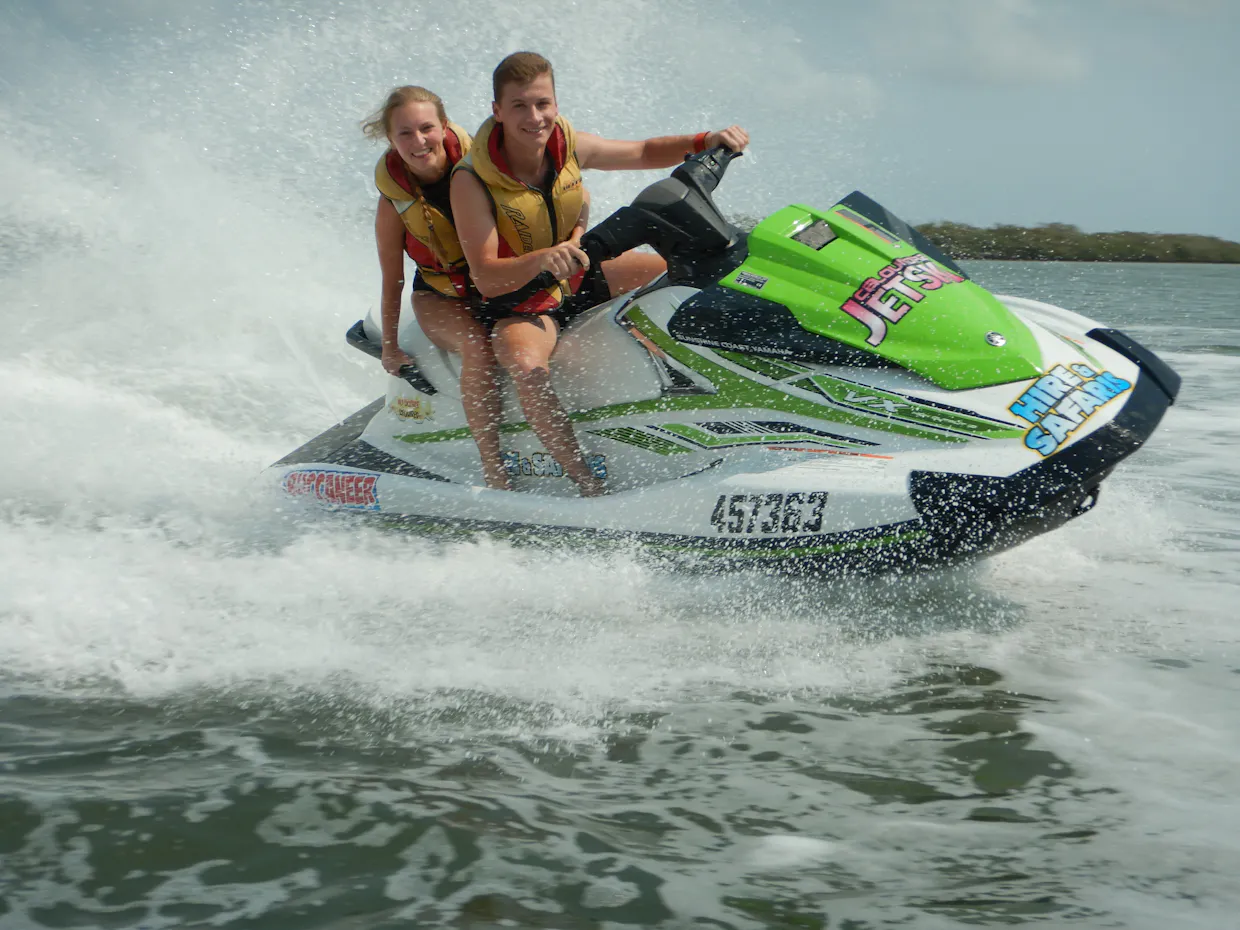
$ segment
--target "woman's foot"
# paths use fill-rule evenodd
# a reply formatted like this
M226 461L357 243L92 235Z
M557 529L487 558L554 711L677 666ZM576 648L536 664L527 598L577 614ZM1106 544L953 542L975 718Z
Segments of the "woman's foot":
M507 491L513 490L510 478L506 469L500 461L489 465L484 464L483 468L485 481L488 488Z

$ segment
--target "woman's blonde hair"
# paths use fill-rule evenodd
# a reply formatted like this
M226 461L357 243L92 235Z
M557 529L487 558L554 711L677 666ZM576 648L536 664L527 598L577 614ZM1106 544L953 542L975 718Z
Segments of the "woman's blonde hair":
M395 88L390 92L384 104L360 124L362 131L367 138L375 141L386 140L390 134L392 113L400 107L413 102L424 102L434 104L441 123L446 124L448 120L442 99L430 90L420 86L408 85Z
M448 120L442 99L436 94L422 86L404 85L393 89L382 106L361 123L362 132L369 139L376 141L389 141L392 113L400 107L413 102L434 103L441 124L447 127ZM420 203L422 213L430 234L429 246L435 258L445 271L450 267L434 224L426 199L422 194L420 186L402 161L408 183Z

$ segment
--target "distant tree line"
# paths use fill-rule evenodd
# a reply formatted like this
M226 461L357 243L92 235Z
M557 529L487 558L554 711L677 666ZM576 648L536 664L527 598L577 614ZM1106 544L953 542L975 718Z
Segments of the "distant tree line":
M944 221L920 224L916 228L955 259L1143 262L1240 263L1240 244L1215 237L1187 234L1162 234L1127 232L1087 233L1070 224L1052 223L1029 227L998 225L986 228ZM744 215L730 217L742 229L751 230L759 219Z
M1240 263L1240 244L1214 237L1186 234L1159 234L1127 232L1086 233L1071 224L1053 223L1029 227L998 225L986 228L948 222L938 222L919 225L918 230L956 259L976 259L1147 262Z

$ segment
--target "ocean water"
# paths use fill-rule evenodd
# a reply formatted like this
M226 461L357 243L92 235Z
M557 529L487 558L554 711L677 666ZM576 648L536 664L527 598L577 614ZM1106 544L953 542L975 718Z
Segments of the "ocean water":
M1061 530L973 567L907 578L841 582L665 574L623 558L531 552L488 540L443 544L333 521L287 522L258 485L264 466L377 394L377 371L340 338L378 292L368 218L372 158L353 125L416 61L456 108L483 110L487 76L459 77L456 54L488 61L544 35L547 22L489 23L463 37L438 13L429 30L394 13L320 4L305 12L211 4L168 8L133 4L17 6L0 19L0 433L0 868L0 930L46 927L833 927L1231 927L1240 901L1240 634L1235 630L1240 469L1238 267L975 263L969 270L990 289L1064 304L1132 333L1185 376L1183 394L1151 441L1105 484L1098 508ZM584 49L552 35L565 111L600 120L587 92L627 80L633 112L655 106L686 126L715 118L693 78L672 88L628 59L630 50L675 43L656 6L636 2L633 20L570 4L586 27L609 30L609 45ZM731 174L721 200L742 213L771 209L779 157L758 149ZM647 178L593 178L598 216L627 199ZM818 183L845 194L853 152L836 150ZM795 59L771 100L774 121L798 105ZM749 31L758 53L778 48L779 35ZM709 54L678 51L686 73Z

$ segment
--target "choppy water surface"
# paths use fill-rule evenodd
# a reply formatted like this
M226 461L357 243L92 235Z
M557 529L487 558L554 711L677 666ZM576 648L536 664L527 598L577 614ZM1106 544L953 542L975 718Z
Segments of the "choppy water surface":
M1240 900L1240 645L1236 631L1240 268L978 264L970 269L986 287L1070 306L1131 332L1185 375L1185 390L1153 440L1106 483L1099 507L1066 528L978 566L921 577L842 582L674 576L629 560L513 549L497 541L439 544L337 523L287 524L254 485L263 466L374 395L377 372L339 339L376 287L365 219L367 149L327 145L319 162L327 188L291 212L288 189L264 183L304 162L305 124L329 138L407 67L383 23L341 17L305 38L278 23L146 50L4 20L0 34L15 54L0 115L0 298L6 335L0 353L0 705L0 930L46 927L848 927L1003 925L1160 928L1229 926ZM90 108L43 109L38 62L103 83ZM90 154L72 191L47 172L69 129ZM318 80L328 98L264 110ZM170 124L178 98L203 107L192 125Z

